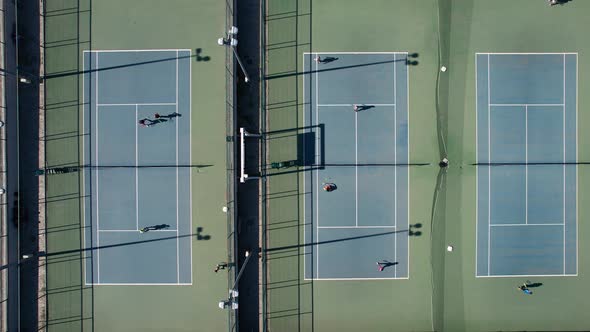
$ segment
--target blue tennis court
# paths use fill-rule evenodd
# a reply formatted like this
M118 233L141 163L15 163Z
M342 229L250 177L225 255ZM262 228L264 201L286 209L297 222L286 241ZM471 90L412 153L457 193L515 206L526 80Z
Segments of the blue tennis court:
M303 60L305 73L304 77L305 125L303 142L305 173L305 279L404 279L409 277L409 237L408 118L408 80L407 53L306 53ZM379 272L377 261L386 261L388 265ZM334 185L333 191L323 190L325 185Z
M498 54L494 53L478 53L476 57L477 112L477 238L476 273L477 277L500 276L560 276L577 274L577 165L577 102L577 53Z
M178 166L190 164L190 67L191 50L123 50L119 51L84 51L84 158L85 170L84 175L87 197L84 208L85 222L85 248L95 248L85 261L86 284L130 285L149 284L192 284L191 236L191 181L190 168ZM145 232L139 231L146 227L152 227Z

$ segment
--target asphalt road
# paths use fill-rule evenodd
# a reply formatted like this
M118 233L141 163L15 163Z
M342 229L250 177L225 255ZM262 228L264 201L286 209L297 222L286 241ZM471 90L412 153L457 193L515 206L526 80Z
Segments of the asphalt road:
M238 178L237 200L238 212L238 258L239 267L245 261L245 250L250 250L255 256L250 259L239 282L238 287L240 292L238 316L240 331L259 331L259 307L259 267L260 261L257 256L259 245L259 201L261 180L249 180L245 183L240 183ZM236 68L238 72L237 93L237 131L241 126L252 133L258 133L260 129L259 98L260 94L259 56L260 48L260 0L238 0L236 9L238 33L238 53L250 78L248 83L244 82L241 70L236 63ZM258 173L260 162L260 140L252 138L247 140L246 149L246 171L253 176Z

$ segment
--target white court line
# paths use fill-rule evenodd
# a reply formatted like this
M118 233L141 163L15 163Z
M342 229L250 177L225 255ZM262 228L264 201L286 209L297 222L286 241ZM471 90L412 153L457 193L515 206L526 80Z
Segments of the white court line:
M316 106L323 107L352 107L356 104L319 104ZM379 107L395 106L395 103L391 104L384 104L368 103L365 103L356 105L363 105Z
M135 125L135 167L136 165L135 172L135 197L136 219L136 229L139 230L139 212L138 203L139 199L138 180L139 179L138 172L138 152L139 148L138 143L138 125ZM135 110L135 116L137 122L138 120L138 105L136 105Z
M528 224L528 106L525 106L525 224Z
M477 256L479 256L479 250L478 241L479 235L478 231L479 227L479 165L475 165L475 220L476 218L475 227L475 275L477 275ZM478 62L477 61L478 56L475 54L475 116L475 159L479 164L479 138L478 134L479 120L479 103L477 88L478 84L477 75Z
M491 251L491 213L491 166L488 166L488 237L487 264L487 269L488 275L490 275L491 255L490 251ZM487 71L488 107L488 163L491 163L491 115L490 108L491 99L490 90L491 92L490 83L490 57L488 53L487 60Z
M316 209L316 242L320 243L319 242L319 208L320 204L319 203L319 194L321 191L319 181L319 172L320 171L316 170L316 184L317 188L316 193L317 191L316 200L317 204ZM316 124L320 123L319 122L319 107L317 106L319 99L319 95L318 78L319 74L318 69L319 65L316 62L315 85L315 92L316 107L315 105L316 111ZM316 257L316 268L315 275L319 277L319 245L316 245L315 255ZM316 153L319 153L319 145L318 138L316 138Z
M315 95L316 101L315 105L316 109L316 123L319 123L319 107L351 107L355 104L322 104L318 103L319 99L319 73L316 73L316 91ZM303 62L305 65L306 55L337 54L408 54L408 52L329 52L323 53L303 52ZM358 165L355 168L355 181L356 189L355 193L356 199L355 203L356 207L355 226L343 227L342 228L395 228L395 226L391 227L385 227L379 226L375 227L367 226L369 227L358 226ZM319 226L319 195L317 195L316 222L316 229L317 239L319 242L319 228L330 228L330 226ZM358 115L355 115L355 158L358 162ZM372 280L375 278L363 278L359 279L351 278L334 279L312 278L304 280ZM363 104L379 107L395 107L396 103L381 104L365 103ZM315 275L319 276L319 249L316 244L316 262L317 266ZM409 197L410 191L410 186L409 171L407 171L408 175L407 193L408 195L408 215L410 208L410 201ZM408 99L407 102L409 106L409 76L406 72L406 81L408 85L406 91ZM316 182L319 189L319 172L316 171ZM397 190L397 169L394 175L395 179L395 190ZM395 209L397 210L397 191L394 203ZM397 148L395 145L395 157L397 161ZM396 225L397 223L397 212L394 215ZM408 243L408 266L410 256ZM316 139L316 151L319 151L317 146L319 142ZM409 279L407 278L384 278L387 279ZM397 78L394 76L394 84L397 84ZM394 118L395 124L397 112L395 112ZM408 148L407 154L409 159L410 152ZM315 69L319 69L319 65L316 64ZM395 127L394 136L396 136L397 132ZM309 66L313 69L313 63ZM409 226L409 215L407 221ZM396 93L396 86L393 91ZM395 142L397 137L393 137ZM408 268L408 276L409 274L409 266ZM393 249L396 250L397 246ZM396 69L394 64L394 70ZM316 158L318 157L316 152Z
M98 230L98 232L115 232L113 233L120 232L139 232L139 229L123 229L119 230L113 229L106 229L104 230ZM152 230L148 231L151 233L158 232L178 232L178 230L176 229L164 229L160 230Z
M557 103L559 104L490 104L490 106L495 107L525 107L529 106L540 107L550 107L554 106L557 107L561 107L565 105L563 104Z
M578 165L576 165L576 182L575 180L576 188L576 216L575 214L576 222L576 276L578 272L579 260L580 256L578 250L579 245L580 241L579 242L578 227L578 208L579 204L578 195ZM578 55L576 52L576 115L576 139L575 144L576 142L576 163L578 160L578 145L579 147L578 140L578 97L579 99L578 88L579 84L578 79L578 71L580 67L578 67Z
M308 220L306 220L307 212L306 208L307 194L308 196L306 189L307 175L304 175L303 180L303 189L304 197L302 205L304 213L303 217L304 227L304 244L307 244L307 235ZM304 112L303 116L304 128L305 128L309 125L305 122L308 113L306 108L308 105L305 94L306 87L305 85L307 74L304 74L302 81L302 87L303 101L304 105L303 108ZM305 246L303 250L304 252L304 262L303 267L304 275L303 273L304 279L306 275L307 257L307 246ZM302 146L303 152L303 156L307 156L306 151L306 144L304 139ZM303 55L303 66L304 72L307 72L305 64L306 60L305 55ZM309 129L304 129L303 131L306 136ZM313 173L309 176L313 177ZM310 222L314 222L311 219ZM311 195L311 193L308 194Z
M394 192L394 202L393 207L394 211L394 226L397 227L397 195L397 167L394 167L394 184L393 188ZM397 132L396 128L397 124L397 107L395 107L393 115L394 121L393 139L394 153L394 164L397 164ZM397 80L396 61L395 63L396 58L394 53L393 72L394 72L393 79L393 89L394 105L397 104ZM394 247L394 262L397 262L397 244L398 240L397 233L394 237L393 245ZM394 277L397 277L397 265L394 265Z
M177 104L175 103L164 102L160 103L104 103L98 104L96 105L100 107L105 106L138 106L136 105L145 106L173 106Z
M566 127L565 123L566 121L566 64L565 53L563 56L563 137L563 159L564 165L562 166L563 172L563 271L565 274L566 266L566 205L566 168L565 164L566 160L566 137L565 139Z
M358 193L358 112L354 112L355 126L355 225L358 226Z
M397 227L393 226L318 226L318 228L323 229L394 229Z
M550 53L552 52L546 53L525 52L519 53L515 53L505 52L507 53L499 52L480 52L475 54L478 55L476 54L487 55L560 55L569 54L573 55L573 54L577 55L579 53L575 52L562 52L556 53L558 52Z
M406 113L408 125L406 130L407 142L407 161L410 162L410 113L409 79L409 71L407 67L406 68ZM410 167L406 168L407 184L407 208L406 225L409 230L410 222L410 179L409 168ZM408 237L407 248L407 279L409 279L410 273L410 248L409 239ZM396 107L395 111L397 116L398 109ZM406 56L409 52L405 52ZM397 102L397 100L394 101Z
M487 106L524 106L526 114L525 117L526 126L525 131L525 146L526 148L525 157L528 163L528 106L558 106L563 107L563 131L562 135L563 151L563 162L566 162L566 139L565 135L566 131L566 89L566 54L575 54L577 59L577 53L537 53L540 54L554 54L563 56L563 104L490 104ZM566 223L566 174L565 165L563 165L563 223L553 224L528 224L532 226L559 226L563 227L563 263L564 275L566 268L565 264L566 260ZM527 165L526 176L526 198L525 202L526 210L526 217L525 222L528 223L528 167ZM486 53L488 56L488 82L489 80L489 55L494 53ZM514 225L490 225L493 226L525 226L516 224ZM577 132L578 128L576 119L576 144L577 142L578 136ZM576 159L577 161L578 149L577 143L576 146ZM576 225L577 223L577 211L578 205L576 207ZM577 185L577 166L576 168L576 187ZM576 251L578 248L578 242L576 239ZM577 204L577 188L576 190L576 204ZM522 53L525 54L538 54L536 53ZM576 92L579 86L576 83ZM476 71L476 82L477 80L477 69ZM476 256L476 267L477 265L477 254ZM476 64L477 62L477 53L476 55ZM509 55L513 53L505 53ZM477 127L476 129L476 137L477 135ZM489 147L489 151L491 151L491 147ZM490 262L488 260L488 268ZM577 111L577 104L576 106L576 113ZM511 275L507 277L514 277Z
M317 281L370 281L391 280L407 280L410 278L408 277L392 277L390 278L306 278L303 280L310 281L310 280Z
M114 52L118 53L135 52L164 52L185 51L191 51L191 49L114 49L110 50L85 50L82 52L87 53L109 53Z
M138 116L138 105L151 105L155 106L174 105L178 111L178 50L110 50L108 51L84 51L84 53L96 53L96 62L95 67L99 69L98 60L98 54L101 52L142 52L165 51L176 51L176 65L177 79L176 83L177 89L176 103L103 103L105 104L98 103L98 71L96 71L95 78L95 97L96 101L95 106L96 119L95 123L96 133L96 163L99 164L99 154L98 150L99 142L98 117L98 106L135 106L136 120ZM99 189L99 179L97 171L96 178L96 204L97 232L97 246L100 246L99 232L136 232L139 230L100 230L99 217ZM138 175L136 169L136 226L138 229L138 187ZM97 284L100 284L100 250L97 250ZM136 167L138 163L138 130L136 125ZM178 224L178 167L177 169L177 226ZM161 232L174 232L178 235L179 229L174 230L158 230ZM177 166L178 164L178 128L176 137L177 147ZM177 242L177 276L179 276L178 271L178 239ZM192 242L191 244L191 259L192 257ZM124 283L120 285L130 285L132 284ZM191 274L191 285L192 283L192 272ZM145 284L148 285L158 285L156 284ZM190 49L184 50L190 52ZM192 213L192 204L191 206L191 215ZM174 285L183 285L179 283ZM192 268L192 260L191 262L191 270ZM175 125L178 127L178 123Z
M565 224L561 223L556 223L532 224L528 223L530 224L491 224L490 227L524 227L543 226L562 226Z
M178 195L179 187L179 179L178 156L178 122L180 121L175 121L175 151L176 173L176 234L177 235L176 242L176 254L177 276L177 283L181 282L180 281L179 268L179 232L178 233L179 225L179 193ZM178 71L178 51L176 51L176 87L176 104L175 113L178 113L178 82L179 78Z
M99 165L98 140L99 142L98 119L98 82L98 77L99 73L98 70L95 73L95 98L97 105L95 105L95 112L96 116L95 127L96 132L95 137L96 143L95 159L96 165ZM96 206L97 234L97 247L100 247L100 238L99 233L100 228L99 219L99 184L98 169L96 172ZM100 282L100 250L96 250L97 258L97 282ZM99 68L98 63L98 52L96 55L95 65L97 69Z
M192 127L191 123L192 113L192 61L189 61L189 106L188 104L189 117L188 121L189 125L189 162L193 163L192 156ZM194 231L193 230L192 218L193 208L192 191L193 187L192 178L192 170L189 170L189 208L189 220L190 232ZM189 241L190 245L190 271L191 285L193 282L193 264L192 266L193 258L193 241Z
M189 286L193 284L185 283L94 283L92 284L88 284L86 285L103 286Z
M90 112L90 105L86 106L86 100L85 73L82 80L82 94L83 104L82 121L84 133L86 133L86 129L90 133L91 128L86 128L86 122L85 115L87 107ZM86 205L87 199L90 199L90 204L92 204L92 198L85 198L83 206L84 208L84 218L83 239L83 243L84 247L92 246L92 241L90 243L87 243L86 235L87 221L86 219L88 207ZM84 164L91 163L91 160L86 160L86 153L89 153L86 148L86 141L87 139L85 135L83 141L84 142L83 149L82 160ZM85 194L88 189L86 185L86 171L82 171L82 181L84 190L83 193ZM87 263L86 262L83 264L84 274L84 282L87 283L88 279ZM83 71L86 72L86 60L83 54ZM84 259L88 259L89 255L93 257L85 251L83 254ZM90 229L92 229L92 213L90 213ZM90 141L89 145L91 148L91 135L88 135ZM90 54L90 64L92 59ZM91 191L89 194L92 196L93 194ZM89 105L90 103L90 96L89 98ZM92 212L92 209L89 210Z
M400 52L318 52L305 52L302 54L313 54L317 55L328 54L408 54L408 52L407 51L404 51Z
M523 275L500 275L476 276L476 278L502 278L531 277L576 277L579 275L577 274L545 274L547 275L539 274L534 275L530 274L530 275L525 274Z

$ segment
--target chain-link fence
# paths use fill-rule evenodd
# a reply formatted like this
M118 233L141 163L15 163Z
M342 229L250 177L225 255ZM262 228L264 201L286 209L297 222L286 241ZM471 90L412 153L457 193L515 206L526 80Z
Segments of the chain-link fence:
M226 100L226 135L227 139L226 150L227 182L227 246L228 262L237 262L236 252L237 244L236 221L236 168L235 161L236 147L236 128L235 130L236 116L235 111L236 107L235 62L231 48L227 47L225 52ZM226 0L225 26L227 32L235 23L235 0ZM231 332L238 331L238 317L237 310L228 309L228 330ZM232 287L235 281L238 270L234 264L230 264L228 271L228 289Z

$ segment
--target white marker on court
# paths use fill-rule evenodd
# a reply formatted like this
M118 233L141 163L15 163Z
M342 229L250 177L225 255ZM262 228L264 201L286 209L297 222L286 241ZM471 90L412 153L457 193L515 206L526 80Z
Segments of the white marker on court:
M442 66L440 70L442 71L440 72L446 72L447 68L444 66Z

